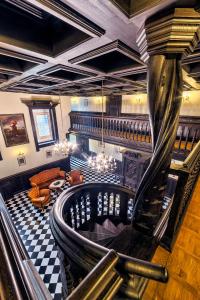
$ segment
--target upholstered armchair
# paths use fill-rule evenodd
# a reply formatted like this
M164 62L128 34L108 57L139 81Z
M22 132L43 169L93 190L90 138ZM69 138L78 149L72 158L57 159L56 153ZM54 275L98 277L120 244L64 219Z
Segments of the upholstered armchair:
M50 190L48 189L39 189L39 188L36 184L35 186L31 188L31 189L28 193L29 198L30 198L32 203L37 207L42 208L40 209L44 210L44 206L49 203L50 197Z
M70 170L68 181L71 186L74 185L80 184L83 183L83 178L84 180L83 174L82 176L81 171L77 170L72 170L71 172Z

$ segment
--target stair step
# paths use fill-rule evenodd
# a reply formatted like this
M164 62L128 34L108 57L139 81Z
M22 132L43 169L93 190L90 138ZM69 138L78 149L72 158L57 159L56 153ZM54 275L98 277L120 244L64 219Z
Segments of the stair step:
M99 244L103 246L107 246L108 247L111 243L114 240L115 236L106 234L98 234L93 232L87 231L80 231L82 230L78 231L79 233L80 234L90 240Z
M108 247L108 248L113 249L116 251L136 258L148 260L151 256L155 249L154 241L153 237L147 235L143 233L138 231L130 225L129 225L117 236L115 237Z
M108 219L106 219L101 226L108 231L116 235L120 233L126 226L127 225L125 225L122 223L121 223L116 226Z
M102 233L91 232L89 231L83 231L79 230L78 233L87 238L94 241L101 240L109 238L112 238L113 236L114 235Z
M95 223L95 226L93 232L96 233L101 234L105 234L112 235L113 237L113 232L106 228L104 226L97 223Z

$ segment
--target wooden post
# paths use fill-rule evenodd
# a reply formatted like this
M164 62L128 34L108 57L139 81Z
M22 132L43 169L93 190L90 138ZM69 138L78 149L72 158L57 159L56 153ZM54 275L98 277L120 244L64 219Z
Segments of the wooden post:
M133 224L137 229L146 233L152 234L161 214L162 202L167 181L168 172L171 160L171 155L175 141L178 124L182 95L182 80L181 59L183 54L186 55L197 45L199 38L199 33L200 15L192 9L183 9L181 8L172 10L160 18L155 17L148 20L143 28L140 30L137 41L140 51L142 59L148 63L148 76L147 80L148 92L149 117L150 121L153 153L151 161L142 179L137 191L135 199L136 203L133 220Z

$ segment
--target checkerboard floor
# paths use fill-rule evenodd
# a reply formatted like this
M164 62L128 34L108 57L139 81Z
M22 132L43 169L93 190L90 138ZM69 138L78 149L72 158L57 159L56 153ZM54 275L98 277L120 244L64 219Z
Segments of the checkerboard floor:
M60 269L59 260L57 256L57 252L53 236L52 236L49 224L49 212L51 211L52 207L56 200L57 196L55 192L51 191L51 200L49 204L43 212L32 205L27 195L27 191L25 191L15 195L12 199L8 200L7 205L9 211L16 228L21 238L30 257L44 282L52 295L53 299L58 300L62 299L62 285L60 277ZM80 169L84 175L85 181L83 182L104 182L119 183L119 176L112 174L107 174L97 173L89 168L86 162L73 157L71 159L71 169ZM67 182L62 188L64 190L68 188Z

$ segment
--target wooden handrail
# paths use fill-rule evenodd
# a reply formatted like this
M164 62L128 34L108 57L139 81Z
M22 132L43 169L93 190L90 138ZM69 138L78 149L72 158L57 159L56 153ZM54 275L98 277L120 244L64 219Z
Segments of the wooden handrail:
M93 269L78 286L69 296L66 300L94 300L98 299L103 294L107 294L103 299L107 299L110 296L114 297L119 288L123 281L123 278L119 275L115 269L114 269L119 259L118 255L114 250L110 250L99 262ZM113 282L117 283L117 289L115 286L114 292L108 287L113 286Z
M142 151L151 152L151 133L148 115L123 115L123 114L118 117L115 117L107 115L104 116L104 141L112 143L121 145L127 147L132 147L136 149L141 149ZM177 135L175 146L175 151L186 153L192 151L195 145L200 139L200 119L196 117L189 118L185 117L180 117L179 125ZM102 122L100 114L95 113L70 112L70 118L71 126L69 131L73 133L78 133L96 139L100 139Z
M54 206L50 216L50 221L51 229L57 244L68 260L72 262L81 269L89 273L104 256L108 254L109 249L90 240L78 233L78 231L81 225L79 221L80 217L79 214L76 222L71 219L75 217L75 209L78 215L79 200L81 202L81 206L83 211L84 198L81 197L90 190L92 193L92 205L96 206L96 198L99 190L110 193L113 189L114 194L118 190L124 192L124 202L126 193L127 191L131 192L127 188L113 184L99 183L89 183L84 185L75 186L64 192L60 195ZM126 282L122 283L124 285L133 280L133 275L137 275L141 277L141 281L139 285L139 291L134 287L131 288L133 293L139 295L144 284L144 280L151 279L166 282L168 277L166 269L162 266L128 256L121 253L117 253L119 259L116 265L116 270L121 274L125 274ZM90 215L93 224L95 222ZM95 216L98 218L95 210ZM119 216L119 220L121 220L120 215ZM130 285L134 286L131 282ZM128 201L128 195L126 200Z
M193 150L186 159L181 165L171 165L170 173L178 177L178 181L176 187L175 193L173 199L171 209L169 214L169 218L170 222L168 222L166 230L161 240L162 245L169 250L171 250L175 242L182 222L186 211L189 204L199 175L200 169L200 140Z

